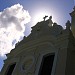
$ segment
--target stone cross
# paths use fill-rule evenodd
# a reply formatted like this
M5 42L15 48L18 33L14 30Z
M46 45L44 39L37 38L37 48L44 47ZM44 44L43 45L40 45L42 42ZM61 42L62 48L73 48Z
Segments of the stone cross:
M43 18L45 22L45 19L49 16L46 16L44 17Z

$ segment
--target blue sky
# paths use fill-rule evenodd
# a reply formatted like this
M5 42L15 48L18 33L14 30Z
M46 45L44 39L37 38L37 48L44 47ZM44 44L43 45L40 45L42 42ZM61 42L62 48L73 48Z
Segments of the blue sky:
M63 26L64 28L65 26L65 22L66 24L67 20L71 20L71 18L69 14L72 10L74 6L74 0L0 0L0 13L2 11L8 7L12 6L13 5L18 3L22 5L26 11L27 9L31 17L31 19L30 24L29 22L26 26L26 29L24 33L26 36L30 34L31 28L34 24L33 22L36 16L37 18L39 13L47 12L51 14L54 20L54 22L58 23L58 24ZM0 67L1 69L3 63L3 59L1 56L0 61ZM45 13L44 15L46 15Z
M0 11L2 11L2 10L15 4L20 3L22 5L23 5L24 8L29 11L31 18L33 19L35 13L37 15L36 11L37 12L39 12L39 10L43 10L53 13L53 15L52 13L53 18L57 19L57 23L61 24L63 27L65 23L69 18L70 21L70 17L69 13L71 12L74 5L74 0L0 0ZM33 21L31 19L31 21L26 28L26 30L25 34L28 35L30 32L31 28L29 27L31 27L30 23Z

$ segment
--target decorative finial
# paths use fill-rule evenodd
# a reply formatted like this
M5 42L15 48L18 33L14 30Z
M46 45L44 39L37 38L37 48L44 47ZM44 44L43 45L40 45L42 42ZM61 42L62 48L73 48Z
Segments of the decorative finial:
M45 22L45 19L49 16L46 16L44 17L43 18Z
M66 29L70 29L71 24L69 20L68 20L66 24Z
M75 12L75 5L73 9Z

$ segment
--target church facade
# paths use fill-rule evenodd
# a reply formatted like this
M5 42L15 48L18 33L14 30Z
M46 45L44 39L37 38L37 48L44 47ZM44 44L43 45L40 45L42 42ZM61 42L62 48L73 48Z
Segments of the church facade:
M66 29L63 29L62 26L58 25L57 23L53 23L51 19L52 18L51 15L49 19L45 21L45 17L44 16L44 21L40 22L38 22L34 27L33 25L31 33L28 37L24 37L24 38L20 43L16 44L15 50L14 48L8 55L7 53L7 58L8 59L4 60L4 65L1 71L0 75L75 75L75 39L74 34L75 36L74 32L75 20L75 8L74 10L71 14L70 12L71 18L71 24L70 21L67 21L66 25Z

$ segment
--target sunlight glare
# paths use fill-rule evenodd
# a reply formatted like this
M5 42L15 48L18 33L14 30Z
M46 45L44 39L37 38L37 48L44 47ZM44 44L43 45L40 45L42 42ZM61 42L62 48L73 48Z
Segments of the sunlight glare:
M50 18L49 17L52 15L50 13L46 12L42 12L44 11L40 12L37 12L35 16L34 14L33 22L32 22L34 26L37 22L39 22L44 20L43 17L48 16L46 19L46 20Z

